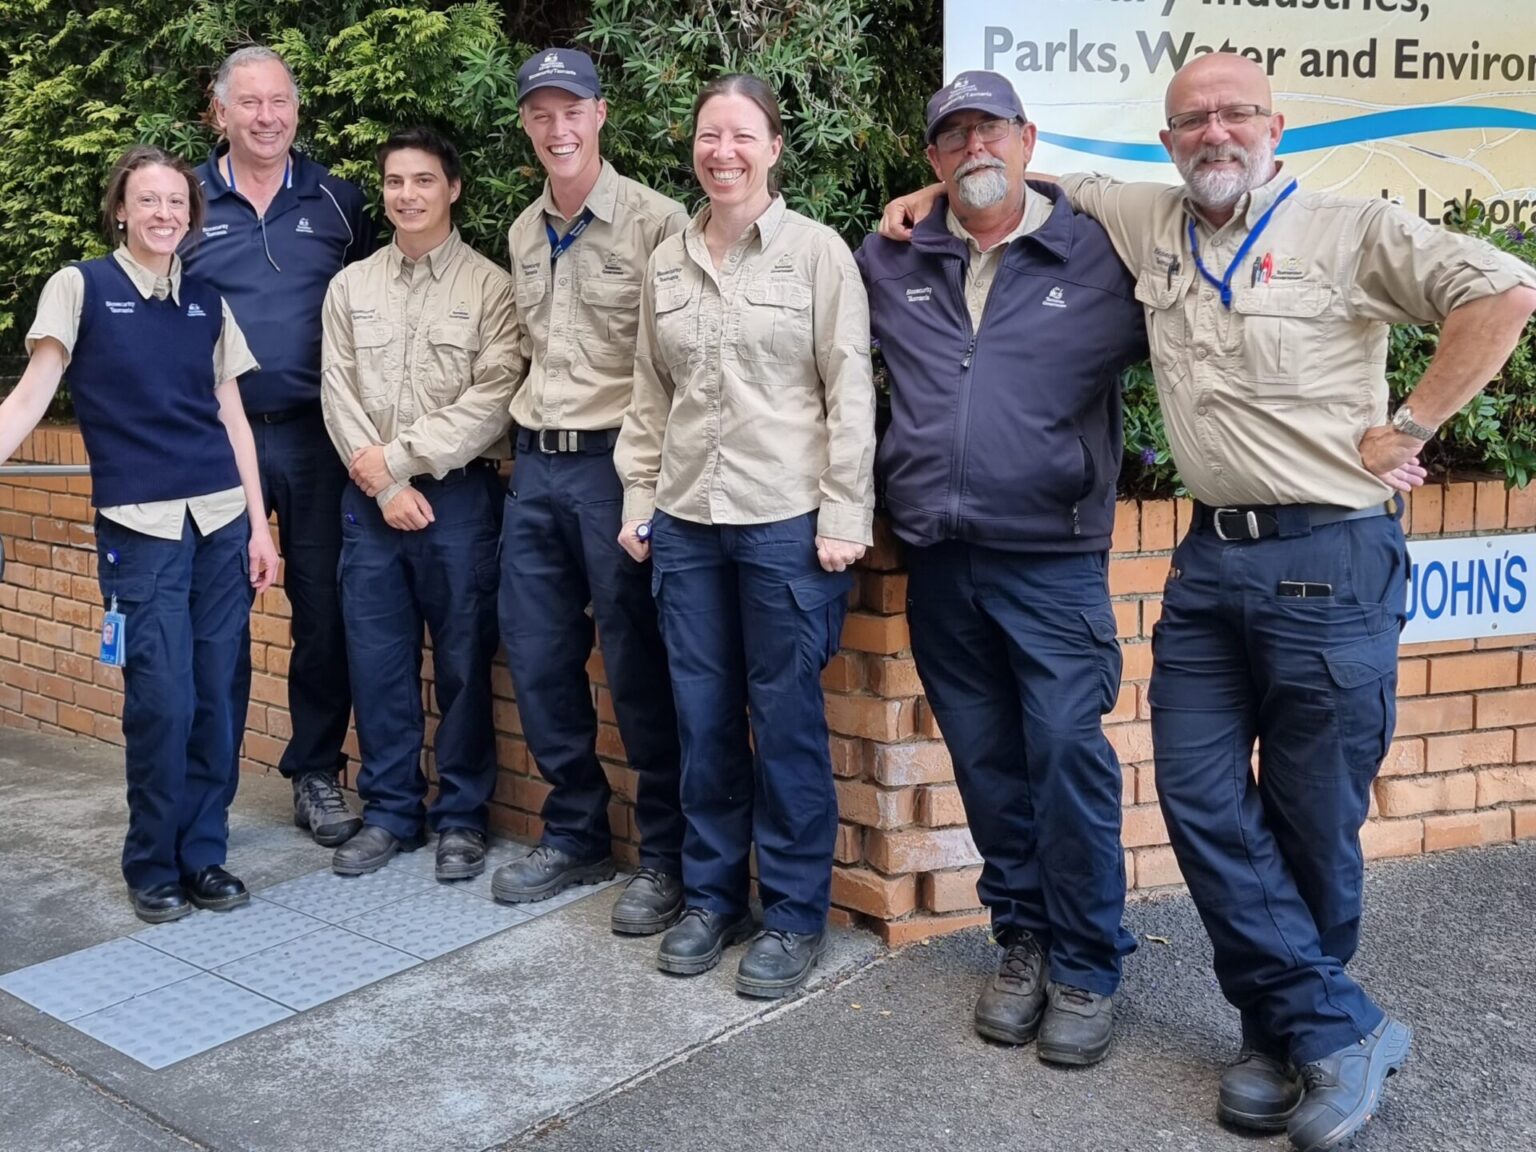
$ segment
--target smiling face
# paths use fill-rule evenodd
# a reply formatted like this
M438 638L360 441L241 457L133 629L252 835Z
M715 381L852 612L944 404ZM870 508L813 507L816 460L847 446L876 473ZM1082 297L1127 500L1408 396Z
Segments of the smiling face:
M606 102L600 99L583 98L554 87L543 87L529 94L520 106L521 122L540 162L552 180L561 183L583 183L595 180L601 164L599 144L600 131L606 120Z
M739 93L731 92L710 97L698 110L693 155L696 178L713 205L719 207L766 205L772 197L769 188L770 173L782 153L782 136L773 133L766 114L755 101Z
M214 118L219 130L229 139L231 156L237 164L270 165L286 157L292 147L298 123L298 103L292 80L280 61L260 59L231 69L225 99L213 101Z
M1191 199L1203 208L1220 213L1229 211L1243 195L1271 179L1275 171L1274 156L1285 126L1283 115L1256 115L1240 125L1224 125L1217 116L1208 116L1203 123L1186 131L1163 130L1159 136L1185 181ZM1167 117L1241 106L1255 106L1266 110L1272 108L1272 97L1266 73L1256 63L1231 53L1213 53L1186 65L1171 82L1164 102Z
M382 169L383 200L387 218L396 230L397 239L405 239L414 251L427 252L447 238L452 229L451 206L460 196L461 183L447 179L440 159L432 153L416 148L401 148L389 153L383 160Z
M175 169L149 163L129 173L125 184L123 201L116 209L115 218L122 226L120 234L131 256L141 265L156 270L168 268L171 257L189 229L191 194L187 178Z

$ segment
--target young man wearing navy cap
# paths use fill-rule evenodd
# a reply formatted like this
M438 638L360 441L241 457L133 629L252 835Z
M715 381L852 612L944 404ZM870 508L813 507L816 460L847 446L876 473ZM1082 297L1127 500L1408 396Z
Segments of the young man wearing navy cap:
M630 398L642 278L653 248L688 222L682 205L619 174L601 157L599 137L608 111L592 59L577 50L558 48L535 54L518 71L521 121L548 176L542 195L510 227L509 246L518 315L529 341L530 367L511 404L518 455L503 520L500 624L527 744L551 790L544 804L542 843L529 857L498 869L492 881L496 899L516 903L547 899L571 886L611 877L610 783L597 754L598 721L586 669L598 629L608 690L629 764L636 769L635 816L641 842L639 870L613 909L613 930L647 935L665 930L682 911L679 751L670 680L650 589L650 565L632 561L618 546L622 495L611 452Z

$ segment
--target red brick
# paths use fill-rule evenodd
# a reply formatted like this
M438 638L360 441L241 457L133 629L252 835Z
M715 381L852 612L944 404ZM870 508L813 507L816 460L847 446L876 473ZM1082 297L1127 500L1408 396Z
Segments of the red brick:
M1521 653L1521 684L1536 684L1536 650L1528 650Z
M1427 739L1426 771L1434 773L1484 765L1509 764L1513 757L1513 731L1500 729L1446 736L1432 736Z
M75 705L103 716L115 716L121 713L121 698L119 694L93 684L77 684L75 688Z
M1367 860L1419 854L1423 849L1423 821L1417 818L1368 821L1360 831L1360 840L1363 853Z
M61 596L55 596L53 618L59 622L75 628L89 628L91 624L91 605Z
M1403 736L1468 730L1474 726L1475 704L1472 695L1425 697L1399 701L1397 713L1396 734Z
M978 866L968 868L924 874L921 878L920 889L920 903L926 910L937 913L947 913L973 910L979 907L980 903L976 888L982 869Z
M1141 847L1134 851L1136 887L1143 889L1183 884L1183 877L1172 849L1166 846Z
M1139 506L1135 501L1116 501L1115 510L1115 518L1111 546L1112 553L1133 553L1139 550Z
M1475 485L1467 482L1452 483L1443 489L1443 504L1442 531L1447 534L1472 532L1475 525Z
M1140 551L1147 552L1172 549L1175 542L1175 510L1171 500L1146 501L1141 504L1140 539Z
M1509 810L1501 809L1492 811L1431 816L1424 819L1424 851L1429 852L1476 846L1482 844L1506 841L1512 837L1512 822Z
M985 911L946 915L916 915L897 921L875 921L873 927L886 945L894 949L920 942L934 937L988 924L991 916Z
M1532 637L1528 634L1517 634L1513 635L1477 637L1474 641L1474 647L1478 650L1495 650L1515 648L1524 648L1530 644Z
M834 849L834 860L842 864L855 863L862 860L862 830L850 824L839 824Z
M44 723L51 724L57 724L57 701L31 694L23 696L22 709L24 715Z
M1513 834L1516 839L1523 839L1536 837L1536 804L1518 806L1512 809L1513 819Z
M917 789L916 816L917 822L927 827L942 827L966 824L967 818L958 787L952 784L923 785Z
M1138 694L1136 685L1127 683L1122 685L1114 708L1109 712L1104 714L1103 721L1106 725L1133 721L1137 716L1137 708Z
M949 752L941 741L920 741L889 745L865 745L865 771L880 783L889 786L899 786L947 782L953 780L953 766Z
M901 544L893 534L883 516L876 516L873 525L873 544L859 563L860 568L878 571L896 570L902 567L902 557Z
M1135 800L1137 804L1152 804L1157 802L1156 777L1155 765L1150 763L1143 763L1135 766L1136 781Z
M250 621L251 637L254 642L291 646L291 628L288 620L263 614L252 616Z
M1140 600L1116 600L1111 603L1116 622L1116 634L1119 639L1136 639L1140 634Z
M84 521L90 517L90 506L88 501L78 496L62 494L54 494L49 499L49 510L53 516L64 519L80 521Z
M821 675L821 684L825 691L843 693L857 692L863 688L864 675L862 662L856 653L839 652L833 656ZM615 718L611 713L610 701L608 721L613 722ZM600 699L608 695L605 689L600 695Z
M8 548L11 559L18 563L43 567L51 566L54 551L62 552L66 549L54 549L45 544L30 540L15 540Z
M251 698L264 703L286 706L288 702L286 681L267 674L253 673L251 684Z
M1536 761L1536 727L1527 727L1516 730L1516 741L1514 761L1518 763L1526 763Z
M1427 691L1428 673L1427 661L1421 659L1399 660L1398 670L1397 695L1399 699L1421 695Z
M923 687L918 676L914 659L901 657L891 658L871 656L864 659L869 690L885 698L903 698L923 695Z
M1536 801L1536 763L1517 766L1483 769L1477 773L1477 807L1485 807L1510 803L1524 803Z
M1476 482L1475 487L1475 507L1474 522L1477 531L1490 531L1503 529L1505 525L1507 502L1506 484L1500 480Z
M1162 612L1162 597L1141 600L1141 636L1150 639Z
M19 612L8 610L0 610L0 630L9 635L31 639L35 638L36 619Z
M1150 642L1122 644L1122 682L1129 682L1146 680L1150 678L1153 659L1152 646Z
M886 831L870 830L865 833L865 857L873 866L888 874L927 872L980 863L980 857L968 829L950 829Z
M1166 557L1135 556L1111 558L1108 581L1111 596L1160 593L1166 581L1169 570L1169 563Z
M1378 775L1382 777L1406 776L1425 772L1425 747L1423 739L1397 739L1392 743L1380 769Z
M841 819L867 827L886 829L901 827L913 823L916 801L915 791L910 788L887 789L866 781L834 780L838 802L838 808Z
M1507 529L1518 529L1536 527L1536 483L1523 489L1513 489L1507 493Z
M1519 653L1512 651L1494 651L1452 656L1435 657L1429 661L1429 692L1436 694L1512 686L1519 683Z
M1124 763L1133 764L1153 759L1151 723L1139 721L1131 724L1119 724L1106 727L1105 734L1120 759Z
M60 704L58 708L58 722L60 726L70 731L94 737L95 731L95 718L94 714L69 704Z
M1378 779L1375 784L1375 794L1381 816L1394 817L1421 815L1425 813L1455 811L1474 808L1479 804L1477 776L1472 772L1448 774L1422 774L1414 776Z
M914 707L912 701L888 700L870 696L834 696L826 697L826 717L829 728L835 733L892 744L914 733Z
M261 764L274 765L279 764L284 748L284 743L264 734L248 731L245 736L244 750L247 757Z
M845 778L857 777L861 773L863 766L863 745L861 741L833 735L829 739L829 752L834 776Z
M52 619L53 609L53 596L23 588L18 591L17 598L17 610L26 615L48 619ZM8 570L7 579L12 575Z
M14 664L7 664L0 667L0 680L9 685L18 689L24 693L35 694L37 689L37 672L33 669Z
M909 577L903 572L862 571L859 577L859 603L865 608L880 615L891 615L905 612Z
M877 616L869 613L855 611L847 615L841 641L841 647L859 651L880 654L893 654L905 650L909 645L907 621L905 615Z
M1479 693L1476 698L1476 725L1480 728L1512 726L1536 719L1536 687L1511 691Z
M887 876L862 868L833 867L831 882L831 899L834 904L883 919L897 918L913 912L917 905L917 877L911 875Z
M56 650L27 640L22 640L19 645L21 662L29 666L51 672L55 666Z
M1461 640L1424 642L1400 646L1400 657L1418 657L1456 653L1471 652L1475 647L1474 640Z
M44 697L70 704L74 704L76 683L68 678L47 672L38 672L38 690Z

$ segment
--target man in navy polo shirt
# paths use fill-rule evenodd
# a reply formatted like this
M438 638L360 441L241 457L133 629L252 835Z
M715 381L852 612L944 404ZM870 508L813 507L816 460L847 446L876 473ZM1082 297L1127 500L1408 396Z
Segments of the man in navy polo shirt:
M186 271L219 289L237 316L262 369L240 380L242 400L254 434L266 506L278 515L286 594L292 606L292 650L288 670L291 735L278 768L294 785L295 821L325 846L342 844L362 823L345 805L338 783L351 704L337 574L341 543L339 502L349 476L330 445L319 405L322 307L328 284L343 266L370 254L375 234L360 190L292 149L299 108L297 85L286 63L268 48L242 47L223 62L215 79L211 111L224 141L196 172L208 200L201 235L190 236L181 253ZM250 669L248 645L242 670L243 700L248 696Z
M966 72L933 96L927 110L928 157L948 195L903 244L871 236L857 254L869 291L872 327L891 375L892 422L878 450L877 477L894 530L909 546L909 620L916 667L951 753L968 820L985 865L977 889L1005 955L975 1007L975 1028L984 1037L1020 1045L1036 1038L1043 1060L1086 1065L1104 1058L1112 1043L1112 998L1133 941L1121 926L1125 885L1120 835L1122 774L1100 723L1117 698L1122 661L1106 581L1121 445L1120 373L1147 353L1141 308L1104 230L1052 188L1023 178L1036 136L1010 83L993 72Z

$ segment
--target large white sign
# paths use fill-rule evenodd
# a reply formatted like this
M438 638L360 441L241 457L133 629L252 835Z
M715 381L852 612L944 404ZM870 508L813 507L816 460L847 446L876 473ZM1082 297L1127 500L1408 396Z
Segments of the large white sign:
M1238 51L1266 67L1287 127L1279 150L1306 188L1396 199L1428 220L1442 221L1453 202L1481 201L1495 224L1536 225L1536 0L949 0L945 5L945 77L970 69L993 69L1012 80L1040 134L1032 167L1041 172L1101 171L1126 179L1178 182L1157 134L1165 126L1164 91L1176 69L1202 52Z
M1409 541L1410 567L1407 622L1401 642L1408 643L1536 633L1536 532L1443 540Z

